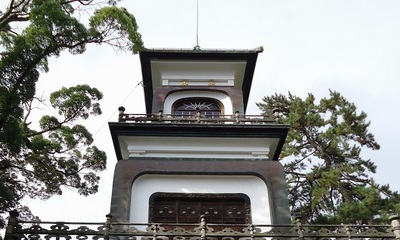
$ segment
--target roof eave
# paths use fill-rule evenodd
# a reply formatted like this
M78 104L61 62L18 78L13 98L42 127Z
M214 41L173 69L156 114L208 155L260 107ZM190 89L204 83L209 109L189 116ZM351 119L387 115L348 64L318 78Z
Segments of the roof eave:
M191 137L213 137L242 138L246 137L257 138L274 138L279 139L277 147L272 159L273 160L277 161L281 152L290 127L289 125L275 124L261 125L234 125L214 124L216 125L208 124L158 124L160 123L151 124L116 122L109 122L109 126L113 143L118 160L122 160L121 147L119 141L119 136L157 136L164 137L168 136Z
M151 70L151 60L244 60L247 62L242 86L244 111L246 111L249 96L257 59L259 53L263 51L262 47L249 50L193 50L171 49L147 49L140 52L140 57L142 72L146 110L148 114L152 113L153 93L153 88Z

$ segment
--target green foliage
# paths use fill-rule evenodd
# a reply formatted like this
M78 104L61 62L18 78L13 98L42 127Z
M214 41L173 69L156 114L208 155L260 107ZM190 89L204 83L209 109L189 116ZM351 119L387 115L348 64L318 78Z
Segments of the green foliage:
M77 124L77 120L85 120L91 115L101 115L99 101L103 96L97 89L84 85L61 89L50 95L50 105L59 112L56 116L43 115L39 122L40 129L33 129L27 119L32 110L32 103L35 99L36 84L42 72L49 71L48 61L49 57L58 57L62 51L68 51L72 54L84 53L88 44L107 44L119 50L126 50L136 53L142 49L143 45L134 16L125 9L116 7L116 1L109 1L109 5L91 0L74 0L70 1L48 0L20 0L9 2L6 8L0 10L0 165L0 228L4 227L4 214L15 208L26 211L22 215L29 216L29 209L20 204L21 199L28 197L46 199L55 194L61 194L64 186L76 189L80 194L87 195L97 192L99 179L97 173L106 167L106 154L93 145L93 137L84 126ZM86 25L80 20L82 12L93 12ZM23 28L17 23L24 22Z
M274 109L279 109L281 115L278 122L292 125L281 154L287 178L291 211L295 213L300 213L312 223L372 223L379 222L388 215L390 210L398 210L400 197L398 193L391 191L388 187L376 184L370 175L376 171L376 167L370 159L363 159L360 155L362 148L366 147L376 151L381 147L376 141L373 134L368 131L369 123L365 112L359 112L354 104L348 101L338 92L330 91L329 97L320 99L319 104L311 93L304 100L291 94L287 96L279 94L263 98L262 102L257 104L264 114L269 114Z
M57 116L43 115L39 122L40 130L29 129L26 122L20 122L20 127L24 134L24 144L19 152L13 152L2 142L0 146L2 153L0 160L1 177L0 192L1 202L0 209L2 213L15 208L23 208L18 202L24 197L47 199L53 195L62 195L62 188L66 186L76 189L79 194L86 195L97 193L99 178L96 173L105 169L106 165L106 153L91 145L94 139L91 134L83 125L77 124L71 125L72 122L81 119L87 119L90 114L100 114L101 112L98 102L102 98L102 94L96 89L85 85L80 85L75 87L65 88L51 94L51 105L59 110Z
M115 40L108 39L104 39L104 41L107 41L114 46L121 48L125 48L135 53L139 52L142 48L143 44L141 40L141 35L137 32L138 28L134 16L130 14L125 8L120 9L115 6L110 6L97 10L94 16L90 19L90 23L91 29L90 28L91 35L96 36L102 36L106 32L113 31L117 36L116 38L111 34ZM122 42L123 39L129 40Z
M66 120L72 121L78 118L87 119L90 114L95 115L101 114L101 110L98 103L92 103L93 100L98 100L102 98L102 93L97 90L86 85L80 85L75 87L67 88L64 87L60 90L51 94L50 99L51 105L59 110L58 113L61 115L65 116Z

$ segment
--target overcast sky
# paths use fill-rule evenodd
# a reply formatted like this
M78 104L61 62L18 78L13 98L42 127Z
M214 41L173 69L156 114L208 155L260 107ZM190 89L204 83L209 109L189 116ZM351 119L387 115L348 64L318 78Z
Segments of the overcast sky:
M251 49L263 46L265 51L260 54L257 63L248 107L247 114L260 114L260 110L254 105L267 95L290 92L303 98L311 91L317 98L329 95L329 89L338 91L368 114L368 118L371 122L371 131L381 145L381 150L373 152L365 149L362 156L372 159L378 166L376 180L382 184L389 183L393 189L400 190L398 146L399 127L400 83L400 0L379 0L306 0L199 0L199 44L202 49ZM145 113L142 87L137 85L141 80L140 63L137 55L117 52L105 45L99 47L89 47L85 54L76 57L64 52L59 58L51 59L49 73L43 75L38 85L38 93L43 93L46 97L50 92L65 86L87 83L103 92L105 97L102 103L103 115L90 120L87 125L90 131L95 135L96 145L108 153L108 169L101 174L102 179L99 193L89 197L82 197L70 190L65 190L63 195L44 202L33 200L26 202L42 220L103 221L110 208L113 169L116 161L107 122L117 121L117 107L124 105L127 113ZM146 48L175 48L192 49L196 44L196 0L126 0L120 4L135 14Z

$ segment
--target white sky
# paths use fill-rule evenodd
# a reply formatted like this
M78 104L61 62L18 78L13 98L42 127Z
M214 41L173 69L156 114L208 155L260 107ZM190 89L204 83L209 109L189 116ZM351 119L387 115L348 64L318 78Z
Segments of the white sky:
M261 101L263 96L290 92L304 98L309 91L317 97L329 96L328 89L337 90L367 113L371 124L370 130L381 145L381 150L373 152L365 150L363 154L367 158L371 158L379 166L375 177L379 184L389 183L393 189L399 190L398 169L397 138L400 134L399 125L400 114L398 109L400 104L399 90L400 64L400 1L396 0L306 0L199 0L199 44L202 49L252 49L263 45L265 51L259 55L253 82L247 114L260 114L254 103ZM144 113L144 100L141 86L135 87L141 80L140 63L137 55L132 56L128 53L116 53L108 46L104 45L99 47L89 47L86 53L76 57L64 52L60 58L51 59L49 73L43 75L38 85L38 92L47 95L63 86L71 86L85 83L97 88L105 94L102 103L103 115L92 119L86 124L95 137L97 146L108 153L108 169L101 174L102 179L99 193L89 197L80 196L69 190L65 190L63 195L44 202L33 200L26 202L42 220L87 221L105 221L105 215L109 213L113 171L116 160L107 123L111 121L117 121L117 107L124 105L127 113ZM135 15L146 47L151 48L193 48L196 44L196 0L127 0L121 4Z

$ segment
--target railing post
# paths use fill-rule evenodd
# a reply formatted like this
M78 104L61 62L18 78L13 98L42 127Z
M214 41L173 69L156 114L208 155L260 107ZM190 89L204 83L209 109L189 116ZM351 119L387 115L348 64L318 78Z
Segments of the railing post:
M280 115L281 110L278 108L276 107L272 109L272 114L274 118L275 116L275 120L278 124L279 121Z
M111 214L107 214L106 217L105 229L104 234L104 240L109 240L109 236L111 228L111 222L112 216Z
M296 215L298 216L295 216L296 225L296 229L300 240L304 239L304 232L302 226L302 217L300 215Z
M196 112L196 117L197 123L200 123L201 117L201 112L202 111L198 110Z
M6 229L5 236L4 240L14 240L14 235L13 237L14 231L14 229L17 227L18 223L18 218L19 214L18 211L14 210L12 211L10 211L9 214L10 215Z
M207 226L206 222L205 217L206 216L202 215L200 217L200 232L201 234L200 239L202 240L206 240Z
M157 240L158 234L158 233L161 229L160 230L160 225L158 224L152 224L153 234L153 238L151 239L156 240Z
M256 231L255 230L255 226L253 224L249 224L249 227L248 227L250 235L250 239L253 240L254 240L254 234Z
M158 120L161 122L163 119L163 110L159 110L158 115Z
M400 239L400 224L399 220L400 218L398 214L394 214L396 215L391 215L389 218L390 222L391 220L392 231L394 234L396 238L396 239Z
M235 111L235 117L236 123L239 123L240 122L240 118L239 111Z
M344 228L346 233L348 237L348 240L352 239L352 229L347 225L345 225Z
M122 106L121 105L118 109L119 113L119 116L118 121L121 122L125 122L124 117L125 108Z

